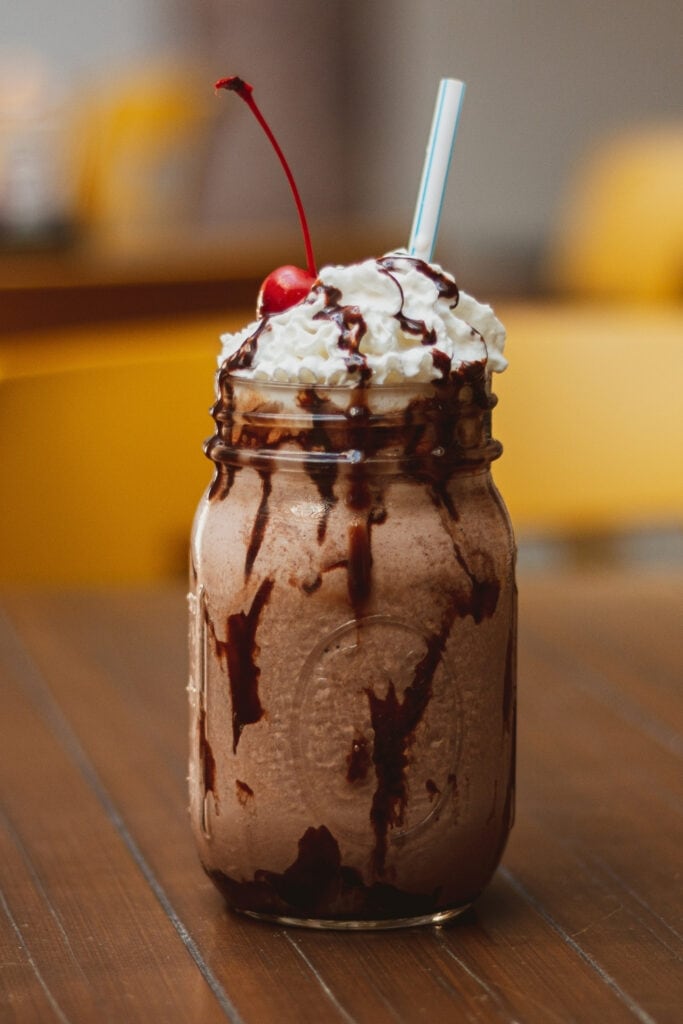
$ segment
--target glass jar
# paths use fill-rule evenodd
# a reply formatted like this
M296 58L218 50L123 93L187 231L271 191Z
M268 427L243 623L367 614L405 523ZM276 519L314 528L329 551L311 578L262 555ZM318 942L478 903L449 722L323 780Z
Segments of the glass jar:
M216 473L195 515L191 557L190 795L192 820L202 864L231 907L257 917L319 927L372 928L444 921L467 908L488 882L500 859L514 814L516 600L514 543L505 507L489 473L502 448L490 435L490 411L495 401L483 364L470 364L442 383L392 387L304 387L246 381L222 369L214 415L218 431L206 445Z

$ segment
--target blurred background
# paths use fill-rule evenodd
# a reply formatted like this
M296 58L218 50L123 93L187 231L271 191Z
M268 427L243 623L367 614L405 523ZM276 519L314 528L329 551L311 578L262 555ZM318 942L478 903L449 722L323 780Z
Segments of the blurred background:
M683 9L677 0L607 2L543 0L373 0L290 0L87 0L0 0L0 544L0 582L63 584L146 582L183 575L191 513L212 471L203 454L219 333L251 320L258 283L273 266L305 260L294 207L276 157L244 104L211 88L216 78L235 73L249 80L292 165L305 203L319 263L375 256L407 241L438 80L444 74L463 78L468 88L436 254L465 289L493 302L508 328L510 368L499 380L495 429L506 450L494 473L514 517L524 564L653 562L683 565L682 379L683 311Z

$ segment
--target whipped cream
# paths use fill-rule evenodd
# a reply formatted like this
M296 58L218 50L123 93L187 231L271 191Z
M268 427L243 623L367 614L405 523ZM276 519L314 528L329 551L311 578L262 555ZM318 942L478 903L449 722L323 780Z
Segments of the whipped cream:
M491 309L457 288L454 278L436 264L429 264L400 251L352 265L323 267L307 298L289 309L250 324L238 333L223 335L219 366L227 362L231 373L253 380L326 386L355 385L362 381L374 385L395 385L436 381L466 364L483 363L488 371L501 372L508 364L504 356L505 330Z

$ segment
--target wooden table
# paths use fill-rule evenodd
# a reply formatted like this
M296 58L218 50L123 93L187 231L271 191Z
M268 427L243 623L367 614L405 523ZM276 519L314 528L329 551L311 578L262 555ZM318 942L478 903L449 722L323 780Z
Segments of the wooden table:
M4 681L1 747L3 805L0 1018L3 1022L246 1022L378 1022L459 1021L488 1022L679 1022L683 1017L681 894L683 724L680 701L683 583L681 573L585 573L521 578L519 781L517 822L500 871L475 908L451 927L369 934L322 933L272 927L230 914L199 868L187 821L185 785L185 609L182 589L4 596L0 620L0 662Z

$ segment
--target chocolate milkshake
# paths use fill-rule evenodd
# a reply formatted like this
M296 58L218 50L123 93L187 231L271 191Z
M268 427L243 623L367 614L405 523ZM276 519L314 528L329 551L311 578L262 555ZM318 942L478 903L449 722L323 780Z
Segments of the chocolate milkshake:
M504 369L504 331L490 309L463 293L441 268L398 252L354 266L323 268L305 300L223 339L214 417L217 430L206 446L216 472L195 516L191 562L190 792L192 821L203 866L232 907L256 916L322 927L383 927L446 920L471 903L493 876L513 820L516 600L513 539L506 511L489 473L502 448L491 436L491 373Z

